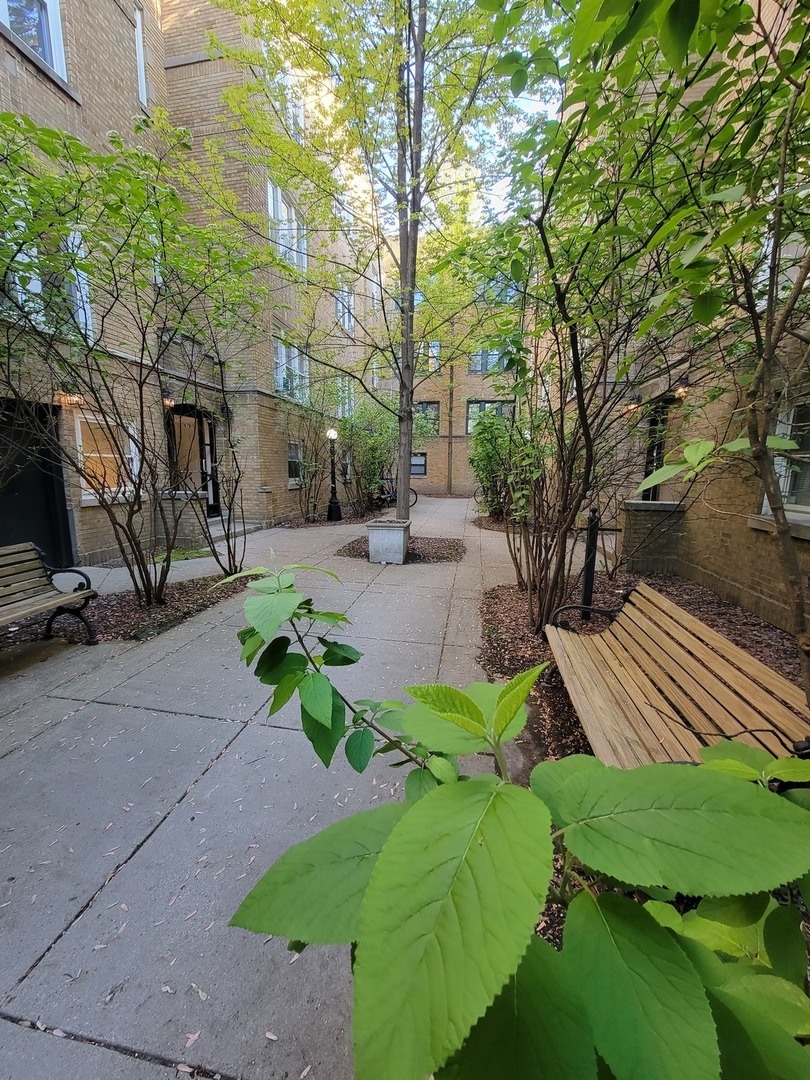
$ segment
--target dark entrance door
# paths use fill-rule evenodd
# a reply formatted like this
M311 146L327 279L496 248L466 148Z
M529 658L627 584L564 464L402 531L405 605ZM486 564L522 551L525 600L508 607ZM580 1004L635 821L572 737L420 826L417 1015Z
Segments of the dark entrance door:
M56 408L29 403L21 407L10 401L0 399L0 546L33 541L43 552L47 563L57 568L74 565L68 520L66 497L61 465L57 453Z

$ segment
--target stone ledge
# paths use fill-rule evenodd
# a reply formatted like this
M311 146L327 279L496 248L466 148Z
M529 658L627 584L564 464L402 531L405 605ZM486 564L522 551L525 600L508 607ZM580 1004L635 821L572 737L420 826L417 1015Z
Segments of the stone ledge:
M634 512L641 511L655 511L663 513L683 513L687 510L684 502L668 501L638 500L625 500L622 506L626 509Z
M748 516L747 521L748 526L755 530L767 532L772 534L775 532L772 518L768 515L757 514ZM810 540L810 522L804 523L794 521L790 523L790 533L793 538L804 540Z

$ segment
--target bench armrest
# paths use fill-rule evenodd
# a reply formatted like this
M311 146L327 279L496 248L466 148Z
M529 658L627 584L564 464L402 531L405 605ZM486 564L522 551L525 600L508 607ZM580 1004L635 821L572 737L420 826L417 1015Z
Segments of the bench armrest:
M53 574L72 574L77 576L82 580L70 592L75 593L86 591L92 591L92 584L88 575L83 571L77 568L53 568L43 563L50 579L53 585ZM65 593L65 595L70 595L70 593Z
M569 611L586 612L604 617L611 623L622 609L623 604L615 608L602 608L593 606L572 604L562 606L554 610L551 615L549 621L552 626L568 630L572 629L568 622L564 619L560 619L561 614Z

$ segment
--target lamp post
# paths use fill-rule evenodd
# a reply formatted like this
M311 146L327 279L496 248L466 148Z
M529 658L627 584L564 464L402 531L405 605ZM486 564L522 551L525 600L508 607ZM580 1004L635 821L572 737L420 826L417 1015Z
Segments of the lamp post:
M338 521L342 520L342 513L337 494L336 465L336 442L338 434L336 429L331 428L326 431L326 436L329 441L330 447L331 481L331 490L327 513L327 521Z

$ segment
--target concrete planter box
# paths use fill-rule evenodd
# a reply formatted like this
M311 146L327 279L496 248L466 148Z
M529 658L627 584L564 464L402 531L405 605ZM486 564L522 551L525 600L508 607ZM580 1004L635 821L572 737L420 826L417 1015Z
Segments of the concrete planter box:
M369 561L375 563L402 564L405 560L410 534L410 520L398 520L387 519L370 522L366 525L369 543Z

